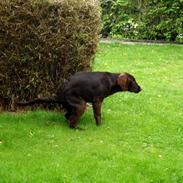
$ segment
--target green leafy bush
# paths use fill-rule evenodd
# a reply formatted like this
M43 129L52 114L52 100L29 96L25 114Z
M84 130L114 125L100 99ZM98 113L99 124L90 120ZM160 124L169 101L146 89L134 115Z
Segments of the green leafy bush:
M142 19L139 26L139 37L145 39L165 40L172 41L181 41L181 35L183 32L183 1L177 0L172 1L162 0L160 1L156 0L152 0L154 1L149 1L142 17Z
M162 0L161 1L155 0L145 1L147 0L106 0L108 1L101 0L102 10L102 18L104 26L103 25L102 35L105 37L110 36L114 37L119 36L123 38L136 39L164 40L169 41L177 41L181 42L183 41L182 37L183 33L183 0L176 0L172 1Z
M134 20L135 16L137 13L137 11L133 5L132 7L132 4L126 0L120 0L112 1L114 0L102 1L104 0L101 1L102 11L102 15L103 25L102 36L104 37L111 36L115 36L119 35L122 37L126 38L131 37L135 37L136 35L136 30L135 30L137 25L135 21Z

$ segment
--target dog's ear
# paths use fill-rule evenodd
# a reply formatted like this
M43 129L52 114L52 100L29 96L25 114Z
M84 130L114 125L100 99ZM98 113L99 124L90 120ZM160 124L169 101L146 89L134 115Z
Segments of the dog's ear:
M117 79L117 83L121 88L123 91L128 91L128 75L126 73L122 73L121 75L120 73Z

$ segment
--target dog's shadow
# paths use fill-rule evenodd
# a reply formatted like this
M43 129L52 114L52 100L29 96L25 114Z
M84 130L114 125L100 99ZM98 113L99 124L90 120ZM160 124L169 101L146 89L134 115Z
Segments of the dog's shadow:
M17 112L19 113L13 113L15 118L14 117L14 122L19 122L29 124L31 125L35 125L41 127L47 127L56 126L61 126L65 128L68 127L68 123L64 116L64 112L42 110L37 109L39 110L21 111Z
M68 127L68 122L65 118L64 116L64 112L48 112L47 110L48 115L47 115L44 117L43 117L42 121L43 119L43 125L46 127L57 126L61 126L65 128Z
M31 112L31 118L33 118L37 121L41 121L38 123L40 123L39 125L47 127L60 126L64 128L69 128L69 123L67 119L64 117L65 113L63 112L45 111L40 111L42 112L37 111L34 113L35 112ZM95 124L92 111L88 110L90 111L85 112L78 121L77 126L87 127L88 126Z

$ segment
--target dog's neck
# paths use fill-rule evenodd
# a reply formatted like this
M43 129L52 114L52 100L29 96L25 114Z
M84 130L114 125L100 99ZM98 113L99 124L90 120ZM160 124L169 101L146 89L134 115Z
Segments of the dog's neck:
M114 85L111 89L111 94L122 91L121 87L118 86L120 85L115 84L117 85Z
M110 83L110 95L115 93L118 92L122 91L121 87L117 84L117 79L119 75L120 74L113 74L110 80L111 80Z

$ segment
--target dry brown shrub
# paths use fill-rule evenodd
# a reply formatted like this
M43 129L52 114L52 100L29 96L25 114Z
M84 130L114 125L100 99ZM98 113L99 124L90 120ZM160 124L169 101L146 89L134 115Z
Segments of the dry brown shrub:
M72 74L76 72L90 69L92 59L96 51L100 29L100 13L99 2L95 0L26 0L4 0L0 2L0 105L8 109L14 106L13 104L15 100L29 100L29 99L41 96L45 96L53 94L60 84Z

